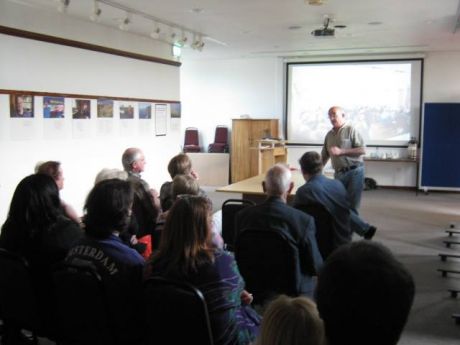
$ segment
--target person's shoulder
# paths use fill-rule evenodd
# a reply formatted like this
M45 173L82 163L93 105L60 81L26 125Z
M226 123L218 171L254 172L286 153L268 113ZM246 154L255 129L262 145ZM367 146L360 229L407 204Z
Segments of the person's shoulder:
M235 217L240 218L238 219L244 218L252 214L258 210L260 205L250 205L252 206L245 207L238 211L236 213Z
M114 260L120 261L125 264L134 265L144 265L145 261L142 257L137 251L123 243L120 239L113 235L108 238L104 240L100 241L103 246L107 252L108 255L113 257Z
M160 193L163 192L164 192L168 189L171 188L172 183L171 181L167 181L163 183L160 188Z
M296 192L296 196L297 194L301 194L307 190L309 190L311 187L311 182L307 181L297 188Z
M216 249L214 253L214 258L212 266L219 272L223 273L224 272L235 271L237 266L236 260L235 259L234 254L228 251L220 249Z
M304 212L292 206L288 205L287 204L285 209L287 213L288 212L291 217L294 217L299 219L308 220L312 217L310 216Z
M230 261L234 260L234 254L226 250L218 248L217 247L214 251L214 254L215 260L219 260Z
M341 191L345 191L346 193L346 189L342 182L336 179L328 178L327 178L324 183L325 184L330 184L328 185L332 186Z

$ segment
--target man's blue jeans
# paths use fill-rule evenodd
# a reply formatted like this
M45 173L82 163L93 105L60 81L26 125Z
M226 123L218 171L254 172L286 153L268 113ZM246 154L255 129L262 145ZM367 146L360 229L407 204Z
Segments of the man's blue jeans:
M335 173L335 178L341 181L344 185L347 191L349 198L351 206L351 217L350 222L351 230L361 236L363 236L369 229L370 225L361 219L357 211L360 205L361 197L364 181L364 168L365 167L361 166L354 169L344 172L339 172Z
M358 214L358 209L360 205L364 181L364 166L361 166L354 169L343 172L336 172L334 176L343 183L347 191L352 209Z

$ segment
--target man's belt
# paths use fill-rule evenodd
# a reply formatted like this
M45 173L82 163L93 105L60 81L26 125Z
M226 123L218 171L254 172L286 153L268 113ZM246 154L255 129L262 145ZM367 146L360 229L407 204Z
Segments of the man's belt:
M362 166L362 164L358 164L360 165L353 165L338 169L337 172L339 173L343 173L347 172L351 170L353 170Z

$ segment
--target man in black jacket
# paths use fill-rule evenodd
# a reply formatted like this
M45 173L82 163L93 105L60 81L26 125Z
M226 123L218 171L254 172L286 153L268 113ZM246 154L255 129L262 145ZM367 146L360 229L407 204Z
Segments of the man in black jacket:
M246 208L237 213L235 223L237 233L247 228L272 229L280 230L290 238L296 245L298 249L302 284L301 293L305 295L311 296L314 288L314 282L312 278L319 269L322 263L322 258L317 245L315 235L315 225L312 217L286 204L287 198L294 186L291 180L291 173L289 169L283 165L277 164L268 171L262 185L264 191L267 195L267 199L261 204Z

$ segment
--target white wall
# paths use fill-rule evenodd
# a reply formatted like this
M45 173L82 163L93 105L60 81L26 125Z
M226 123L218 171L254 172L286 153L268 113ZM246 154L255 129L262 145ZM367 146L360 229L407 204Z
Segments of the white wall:
M424 69L424 102L460 102L460 69L459 65L460 59L460 51L455 52L431 52L426 54Z
M91 120L71 120L71 98L66 98L65 119L42 119L43 98L35 96L35 119L11 119L9 112L9 98L7 94L0 94L0 159L2 166L0 177L0 224L4 221L14 189L23 176L33 173L36 161L57 160L62 163L65 177L65 185L62 195L63 199L81 212L85 197L92 186L96 173L103 168L121 168L121 155L126 147L139 147L144 150L148 164L143 177L154 187L159 188L162 182L169 179L166 167L169 159L180 151L180 119L170 119L168 106L167 135L156 137L154 115L151 120L120 120L116 101L114 108L114 119L106 121L96 118L96 100L91 100L92 116ZM143 98L176 101L180 100L180 69L176 67L47 43L0 34L0 89L59 93L82 94L98 96ZM0 24L62 37L77 39L87 37L84 41L132 51L161 58L164 51L162 47L158 47L156 55L153 43L115 29L93 30L92 23L80 22L69 17L64 24L57 13L49 14L42 10L0 2ZM110 131L102 131L101 122L109 122ZM73 37L63 35L74 32Z
M248 113L252 118L282 118L283 73L281 60L276 58L262 58L256 59L226 60L184 61L181 70L181 99L183 103L182 113L183 111L182 126L183 130L187 127L198 127L200 134L200 145L207 151L208 144L214 141L215 125L227 125L231 131L232 119Z
M231 119L243 114L249 114L253 117L270 117L279 118L282 124L283 118L283 63L281 59L275 58L255 58L253 59L184 62L181 72L181 93L183 104L183 129L187 126L194 126L200 129L202 136L201 144L205 147L213 140L215 126L221 124L231 127ZM460 102L460 70L457 65L460 60L460 52L435 52L426 54L425 61L423 102ZM416 166L412 163L391 163L367 162L367 175L376 179L380 185L393 186L416 186ZM288 159L291 165L297 166L297 160L304 151L318 149L310 147L289 148ZM379 149L379 151L397 154L402 157L407 154L405 149ZM401 58L401 56L380 56L377 58ZM369 148L369 153L375 149Z
M122 31L112 27L102 25L91 21L87 18L81 20L72 16L59 13L56 9L57 5L57 1L51 0L49 2L56 3L56 6L51 5L50 7L40 6L36 6L25 1L8 1L2 0L0 3L0 21L1 25L58 37L89 43L106 47L159 57L167 59L171 59L171 46L159 41L133 34L127 31Z

